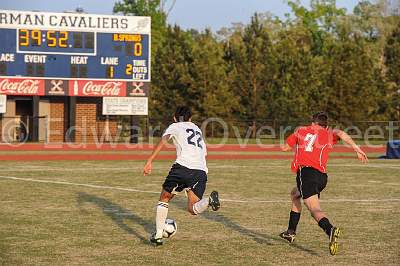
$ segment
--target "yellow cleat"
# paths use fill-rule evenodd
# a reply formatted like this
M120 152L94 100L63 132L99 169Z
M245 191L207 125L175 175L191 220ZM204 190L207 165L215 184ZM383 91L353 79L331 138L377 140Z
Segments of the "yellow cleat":
M331 230L330 237L329 250L331 255L336 255L338 251L339 247L337 240L340 237L341 233L341 229L336 227L333 227Z

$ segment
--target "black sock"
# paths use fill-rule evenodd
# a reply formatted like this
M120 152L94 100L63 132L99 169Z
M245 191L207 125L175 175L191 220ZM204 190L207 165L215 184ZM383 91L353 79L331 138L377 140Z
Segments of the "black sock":
M333 226L326 217L322 218L318 223L318 224L325 232L328 236L330 236L331 230Z
M296 213L298 212L291 211L290 213L290 217L289 221L288 230L291 234L292 233L296 232L297 225L300 219L300 217L301 213Z

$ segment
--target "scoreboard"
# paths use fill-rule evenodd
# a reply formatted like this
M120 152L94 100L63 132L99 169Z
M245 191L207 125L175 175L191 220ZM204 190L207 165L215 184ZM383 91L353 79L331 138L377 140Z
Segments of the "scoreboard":
M91 96L147 96L146 87L151 78L150 64L151 46L151 22L150 17L83 14L79 13L55 13L0 10L0 94L17 95L52 95Z

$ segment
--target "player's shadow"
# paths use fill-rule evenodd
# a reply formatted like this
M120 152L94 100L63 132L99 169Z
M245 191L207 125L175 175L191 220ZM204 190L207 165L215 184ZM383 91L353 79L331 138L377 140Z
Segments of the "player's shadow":
M135 236L143 242L148 244L148 237L143 235L139 232L129 226L125 221L130 221L143 227L145 231L149 234L152 232L153 226L152 222L148 220L144 219L131 211L124 208L104 198L82 192L79 192L77 198L78 207L81 208L83 204L90 203L95 205L101 209L103 213L107 216L117 225L122 229L128 233Z
M243 235L252 238L256 242L260 244L269 245L274 245L273 241L277 241L281 242L284 241L280 237L254 231L246 228L234 222L229 218L220 213L210 212L211 211L206 211L200 215L200 216L211 221L218 222ZM295 243L291 243L290 246L315 256L320 256L316 252L312 250ZM180 209L187 211L187 202L179 199L175 199L169 203L176 206Z

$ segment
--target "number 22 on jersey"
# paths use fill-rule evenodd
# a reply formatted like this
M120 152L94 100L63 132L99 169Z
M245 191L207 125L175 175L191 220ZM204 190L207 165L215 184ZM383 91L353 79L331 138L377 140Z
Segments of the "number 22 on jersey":
M310 152L314 151L313 150L313 147L315 143L317 136L317 135L312 134L308 133L305 137L304 139L305 143L305 151Z
M196 131L193 129L186 129L186 131L189 135L190 134L187 138L188 144L196 146L202 149L203 148L201 144L199 143L202 141L202 137L200 132ZM193 139L197 136L196 142L193 141Z

